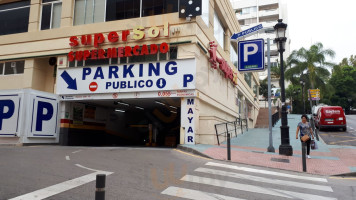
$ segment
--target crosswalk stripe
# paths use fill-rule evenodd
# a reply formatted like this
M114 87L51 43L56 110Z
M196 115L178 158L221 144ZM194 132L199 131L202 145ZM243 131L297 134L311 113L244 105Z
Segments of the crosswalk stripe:
M104 174L109 175L113 173L114 172L97 171L96 172L86 175L70 180L42 189L26 194L10 199L11 200L41 200L58 194L66 191L80 186L86 184L95 180L97 174Z
M282 193L273 191L269 189L266 189L261 187L250 185L237 183L226 181L215 179L208 178L195 176L190 175L186 175L180 180L185 181L192 182L201 184L210 185L214 186L240 190L245 191L257 193L272 195L282 197L289 198L293 198L288 195L286 195Z
M203 192L201 191L188 189L175 187L169 187L160 194L162 194L183 198L194 200L203 200L201 199L208 200L243 200L243 199L227 196L211 193Z
M190 175L186 175L180 180L184 181L214 186L245 191L250 192L270 195L288 198L298 198L308 200L316 199L321 200L336 200L335 198L331 198L317 195L312 195L303 193L293 192L285 190L279 190L271 188L266 188L252 185L236 183L234 182L226 181L215 179Z
M285 191L276 189L274 190L291 196L294 198L296 198L306 200L317 200L315 199L320 200L337 200L337 198L327 197L317 195L313 195L304 193L300 193L291 191Z
M243 171L257 173L269 175L291 178L305 180L323 182L328 182L327 179L323 178L319 178L302 176L295 175L276 172L264 170L255 169L251 168L234 166L235 165L220 164L222 163L220 163L209 162L204 165L211 166L220 167L225 168Z
M194 171L205 173L223 176L231 177L235 178L244 179L261 182L275 184L280 185L297 187L309 189L320 190L324 191L333 192L332 188L329 186L327 186L312 184L298 182L281 180L276 179L272 179L261 177L248 175L237 173L211 169L203 168L199 168Z

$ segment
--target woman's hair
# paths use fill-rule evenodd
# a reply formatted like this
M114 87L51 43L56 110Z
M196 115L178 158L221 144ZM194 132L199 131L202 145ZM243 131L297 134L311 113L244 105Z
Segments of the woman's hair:
M303 117L307 118L305 119L308 120L308 116L305 114L304 113L301 117L302 120Z

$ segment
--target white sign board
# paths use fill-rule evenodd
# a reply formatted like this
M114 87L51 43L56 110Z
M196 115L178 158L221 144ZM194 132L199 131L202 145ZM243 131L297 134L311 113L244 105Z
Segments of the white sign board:
M197 117L196 112L195 106L196 104L196 99L194 98L184 98L182 99L181 110L181 123L185 130L185 144L195 144L195 121Z
M19 94L9 94L7 95L0 95L0 137L5 137L14 136L18 133L19 129L20 112L21 106L20 108L21 102L21 95Z
M30 131L28 135L30 137L54 137L57 135L58 119L58 100L53 98L46 97L44 96L34 95L32 96L31 107L32 110L31 115L31 124Z
M185 59L187 60L165 61L160 61L148 63L132 63L119 65L84 67L58 69L57 86L57 94L63 95L74 94L91 94L114 93L132 92L155 91L178 90L184 90L195 89L196 64L195 59Z

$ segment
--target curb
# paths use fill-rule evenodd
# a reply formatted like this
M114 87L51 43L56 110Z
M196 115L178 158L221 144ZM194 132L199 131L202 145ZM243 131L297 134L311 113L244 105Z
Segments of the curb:
M201 152L189 147L181 146L183 145L179 145L178 144L177 149L179 149L183 151L197 155L203 157L211 159L215 159L205 154L201 153Z
M356 172L351 172L349 173L339 174L333 175L331 176L344 177L356 177Z

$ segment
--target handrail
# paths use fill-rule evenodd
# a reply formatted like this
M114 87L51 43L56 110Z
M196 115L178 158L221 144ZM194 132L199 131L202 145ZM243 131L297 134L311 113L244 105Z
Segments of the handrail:
M240 127L242 135L243 133L243 129L245 126L248 131L248 126L247 119L244 119L236 118L236 120L234 121L217 124L213 125L215 126L216 135L218 144L219 146L220 144L219 136L224 135L225 139L226 139L228 133L230 133L230 138L232 135L231 133L235 132L235 136L237 137L237 131ZM243 123L244 122L246 123Z
M280 117L279 112L277 112L273 114L272 117L272 126L274 127L277 122L279 121Z

